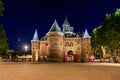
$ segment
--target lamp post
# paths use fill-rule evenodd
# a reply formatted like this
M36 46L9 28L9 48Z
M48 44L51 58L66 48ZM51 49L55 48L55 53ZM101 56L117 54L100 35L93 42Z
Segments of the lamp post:
M24 45L24 50L27 51L28 51L28 46L26 45Z
M27 52L29 47L27 47L29 46L25 44L23 47L25 51L25 54Z
M25 55L23 59L26 63L27 59L27 52L29 47L27 47L29 46L25 44L23 47L24 51L25 51L24 54Z

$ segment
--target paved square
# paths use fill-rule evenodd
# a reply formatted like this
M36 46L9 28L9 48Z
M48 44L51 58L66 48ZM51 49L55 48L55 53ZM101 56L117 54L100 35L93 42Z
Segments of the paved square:
M120 66L112 66L110 65L106 66L102 64L97 64L99 65L95 64L95 65L91 63L83 64L85 63L11 63L7 62L9 63L0 63L0 80L120 80Z

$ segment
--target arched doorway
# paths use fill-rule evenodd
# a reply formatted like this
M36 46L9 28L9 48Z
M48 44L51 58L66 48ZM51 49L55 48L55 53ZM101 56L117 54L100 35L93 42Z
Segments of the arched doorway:
M71 50L70 49L67 53L68 57L67 56L67 61L71 62L74 61L74 52Z

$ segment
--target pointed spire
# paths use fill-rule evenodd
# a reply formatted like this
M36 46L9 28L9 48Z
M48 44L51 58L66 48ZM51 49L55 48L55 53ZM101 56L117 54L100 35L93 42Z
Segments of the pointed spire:
M67 19L67 14L64 22L63 24L64 25L62 26L67 25L71 27Z
M54 22L58 23L57 22L56 17Z
M49 32L58 31L56 32L61 32L61 31L56 19L55 20L52 26L49 31Z
M66 21L67 19L67 14L65 19Z
M80 32L78 31L77 35L75 36L77 37L81 37L82 36Z
M36 28L33 38L33 40L39 40L38 37L38 33Z
M83 38L90 37L86 28L85 31L83 35Z
M66 32L72 32L72 28L67 19L67 14L65 20L65 22L64 20L62 27L63 25L63 31Z

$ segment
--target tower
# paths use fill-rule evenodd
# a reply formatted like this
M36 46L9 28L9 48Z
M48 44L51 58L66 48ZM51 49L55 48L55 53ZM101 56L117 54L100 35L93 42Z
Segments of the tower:
M38 61L39 51L40 47L40 43L38 37L37 29L36 28L32 41L31 39L31 44L32 48L31 46L32 52L32 57L33 61Z
M63 29L62 30L65 35L66 38L73 37L75 35L74 30L73 26L72 28L67 19L67 18L66 16L66 18L62 26L63 26Z
M63 52L64 40L64 35L62 31L61 31L59 26L56 20L55 20L52 26L47 34L48 46L48 53L49 55L48 56L50 60L63 60L64 56Z
M64 60L67 61L72 61L76 62L77 60L77 56L79 53L80 48L77 47L81 47L80 46L78 41L80 40L80 38L78 39L77 37L76 39L76 34L74 33L74 29L69 23L67 19L67 17L63 23L62 28L63 26L62 30L65 36L64 45L65 43L64 50L64 57L65 55ZM78 51L78 49L79 49L79 50Z
M91 52L91 35L90 37L86 28L82 38L82 53L86 55L84 56L88 59Z

